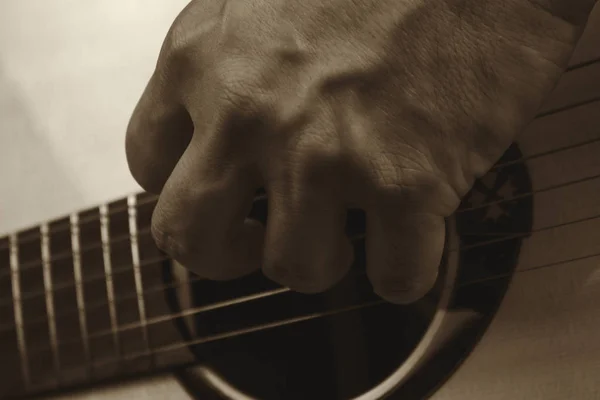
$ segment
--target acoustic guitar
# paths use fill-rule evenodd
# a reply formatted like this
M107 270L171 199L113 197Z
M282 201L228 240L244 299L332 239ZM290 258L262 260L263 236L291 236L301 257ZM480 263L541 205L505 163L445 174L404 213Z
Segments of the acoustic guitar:
M569 68L533 122L490 171L478 181L447 224L447 242L440 275L434 289L423 299L406 307L385 303L374 295L364 272L364 216L359 209L348 212L347 233L353 238L357 256L351 273L331 291L317 295L302 295L276 285L258 273L230 282L211 282L193 275L156 249L148 229L157 197L143 192L0 238L0 387L6 388L4 399L88 398L99 388L125 380L168 373L175 374L191 399L406 399L469 399L600 400L600 118L600 7L597 7ZM265 193L258 192L251 217L267 221ZM175 398L157 391L154 398Z

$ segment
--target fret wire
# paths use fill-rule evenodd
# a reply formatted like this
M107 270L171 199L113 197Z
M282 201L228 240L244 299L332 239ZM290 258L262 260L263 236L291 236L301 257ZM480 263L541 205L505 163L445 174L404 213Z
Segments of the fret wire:
M99 206L100 217L101 233L102 251L103 255L105 279L106 283L107 297L109 307L109 311L113 341L117 354L121 354L121 350L120 339L118 333L118 326L116 310L115 306L114 287L112 275L112 262L111 262L109 229L108 208L106 204Z
M191 340L162 346L153 350L151 354L162 353L179 350L187 347L191 345L199 345L222 340L251 333L270 329L323 317L374 306L386 303L381 300L374 301L329 311L310 314L272 322L213 335ZM105 360L101 360L93 362L93 366L101 366L119 363L123 361L133 360L150 355L143 351L113 359ZM600 253L565 261L566 263L593 257L599 257ZM545 266L538 266L518 273L538 270ZM482 282L490 279L480 279L467 283L472 284ZM177 318L177 315L173 315L172 318ZM461 287L467 286L464 283ZM556 263L551 264L556 266Z
M126 264L117 268L111 268L110 278L123 274L129 273L131 270L131 265ZM156 257L140 262L140 267L144 267L170 259L169 257L161 256L160 257ZM105 272L100 274L92 274L86 279L81 281L83 283L92 283L100 280L104 281L107 276ZM68 281L67 283L55 284L51 290L54 292L67 289L72 289L76 284ZM41 291L32 291L25 294L20 297L24 300L39 297L45 295L45 290ZM0 301L0 306L5 305L12 304L12 299ZM79 252L76 256L80 258ZM138 295L136 293L134 297Z
M549 226L543 227L527 232L516 232L506 237L490 240L467 247L460 247L461 250L466 250L469 248L494 243L500 241L513 239L532 234L538 232L583 222L600 218L600 214L595 216L578 219L576 220ZM168 260L171 259L168 257L157 257L140 263L140 267L144 265L149 265ZM177 287L178 285L162 285L150 288L145 292L153 292L162 290L168 286ZM96 276L92 279L84 281L87 282L101 278L106 279L106 273L103 275ZM364 235L360 234L350 238L354 241L364 238ZM0 323L0 332L10 328L9 325L3 326ZM189 281L203 280L199 277L192 277ZM138 296L136 292L135 296L127 296L127 299ZM65 316L71 313L64 312L61 316ZM129 268L123 270L119 272L126 272L130 270ZM114 275L116 271L114 269L109 276ZM65 288L72 287L74 285L65 285ZM460 249L450 249L450 251L456 251ZM36 295L43 295L43 293L36 293ZM96 305L99 306L103 305L103 303Z
M158 201L158 195L153 195L145 199L137 202L137 207L148 204L154 202ZM109 217L120 212L125 212L129 206L119 206L109 210L106 215ZM96 221L97 219L93 216L88 216L88 217L81 219L80 223L83 224ZM136 196L136 194L132 194L129 196Z
M69 258L73 255L71 251L64 251L54 255L51 259L51 261L61 261L65 260ZM131 237L129 233L125 234L118 235L111 239L106 243L110 244L116 244L130 239ZM42 266L41 265L41 259L30 261L21 265L21 270L27 270ZM79 252L84 253L87 251L97 249L102 247L102 242L94 242L93 244L81 247ZM150 234L150 228L146 228L139 231L138 234ZM109 214L107 214L108 219Z
M72 251L64 251L54 255L51 261L62 261L72 257ZM129 239L131 235L127 234L123 234L115 237L116 238L109 239L109 244L115 244ZM102 242L97 243L93 242L95 243L89 245L80 247L80 252L84 253L89 250L97 249L102 247ZM29 262L22 265L22 269L26 270L31 268L40 266L40 260L34 260Z
M246 296L195 308L176 313L169 314L154 318L152 322L154 324L186 316L199 314L217 309L244 303L258 299L292 291L286 288L282 288L269 291L265 291ZM535 266L515 272L514 275L518 275L536 271L558 265L600 257L600 252L587 255ZM512 274L499 274L491 277L484 277L461 283L458 287L463 288L475 284L497 279L508 278ZM200 344L216 340L213 337L205 338L190 342L182 342L184 348L186 344ZM152 349L152 353L141 353L133 356L146 356L162 352L161 347ZM41 346L32 350L32 354L39 354L48 350L48 347ZM235 336L235 330L216 335L228 337ZM132 323L125 326L123 330L133 329L140 324ZM59 343L59 345L68 344L72 342L78 342L76 338ZM278 321L265 324L268 325L285 325ZM252 332L254 328L242 328L240 331ZM369 303L363 303L358 305L350 306L349 307L359 308ZM373 303L384 303L384 300L378 300ZM112 334L112 331L106 331L104 335ZM102 336L99 332L97 336Z
M77 310L81 336L83 344L84 358L88 367L86 370L86 379L90 377L93 372L89 363L91 359L90 352L90 348L89 335L87 327L87 320L84 289L82 273L80 246L79 215L75 213L70 216L71 242L71 246L73 254L73 266L76 294Z
M478 247L481 247L508 240L511 240L531 234L556 228L557 227L565 226L600 218L600 214L594 216L580 219L566 223L562 223L557 225L551 225L527 232L521 232L501 238L495 238L471 245L454 248L449 249L449 252L455 252L459 250L466 250ZM175 288L181 285L203 280L203 278L195 276L190 279L189 282L180 282L167 285L158 285L145 291L147 292L152 291L152 292L161 291L167 288ZM568 260L570 262L597 256L600 254L592 254ZM0 329L0 333L4 330L12 329L14 325L6 325ZM354 238L357 240L364 238L364 235L358 235ZM127 296L128 299L137 297L137 294ZM98 307L107 304L106 302L102 302L97 305ZM517 273L525 272L529 270L526 269ZM72 314L70 313L63 313L64 316ZM163 260L168 260L168 257L164 257ZM473 282L466 282L467 285ZM42 319L41 322L46 321ZM536 269L541 267L535 267ZM116 301L118 304L120 301Z
M553 190L588 181L594 180L600 178L600 174L590 176L570 181L565 183L554 185L524 193L505 199L490 201L474 207L464 208L460 208L455 212L460 213L485 207L490 205L513 201L517 199ZM591 140L561 148L560 151L568 150L576 147L588 145L592 143L600 141L600 138ZM21 270L27 270L41 265L40 260L35 260L21 265ZM110 240L109 243L114 244L132 238L131 234L124 234ZM52 258L51 261L58 261L72 256L71 252L63 252ZM94 243L94 244L81 248L81 252L101 247L101 243ZM141 230L137 231L138 236L150 234L150 228L146 228ZM511 161L501 164L501 166L507 166L519 162L525 161L521 159L515 161ZM538 155L532 155L526 160L537 158ZM256 199L265 198L267 196L260 196ZM541 154L541 156L549 154Z
M183 285L199 281L206 280L196 275L185 282L175 282L171 284L160 285L156 285L144 290L146 294L161 292L166 289L175 289ZM108 301L100 301L93 303L89 303L85 305L85 311L89 311L104 307L109 304ZM137 293L130 294L119 297L116 301L117 305L125 301L137 298ZM57 318L67 317L78 313L78 311L69 311L55 313ZM29 326L40 323L46 323L46 317L41 317L39 318L31 319L27 325ZM14 325L10 324L0 324L0 333L14 329ZM162 261L171 260L168 257L162 257L157 261ZM87 280L82 282L88 282Z
M493 204L512 201L518 198L528 196L532 194L539 193L567 186L573 184L600 178L600 175L597 175L564 184L542 189L521 195L514 196L510 198L498 201L492 201L476 206L457 210L456 214L474 210ZM552 225L535 229L528 232L517 232L513 233L507 238L494 239L497 240L506 240L528 235L534 233L545 230L552 229L559 227L600 218L600 215L594 215L594 216L582 218L577 220L567 222L556 225ZM171 259L168 257L157 257L140 263L140 270L141 267L157 263L158 262ZM131 265L120 269L113 269L109 276L112 276L118 273L125 273L130 271ZM84 282L90 282L101 279L106 279L106 273L94 276L88 279ZM56 285L55 290L68 288L72 288L73 284L67 284L63 285ZM349 238L352 242L364 237L363 233ZM25 298L36 297L44 294L39 292L22 297ZM136 233L139 237L141 231ZM453 252L458 249L452 249Z
M79 219L79 225L82 226L88 223L97 222L99 218L93 215L90 215ZM144 205L154 202L158 200L158 195L154 195L138 202L137 205L138 207ZM107 212L107 216L110 216L120 212L126 211L127 206L123 206L121 207L116 207L108 211ZM39 239L39 234L33 234L19 241L23 244L34 241ZM68 224L64 224L66 225L58 228L53 229L51 233L58 233L68 231L70 228ZM0 245L0 250L7 248L7 245Z
M464 208L460 208L455 212L460 213L486 207L490 205L509 202L517 199L534 195L540 193L546 192L560 188L593 180L600 178L600 174L594 175L547 187L520 194L509 198L487 202L475 207ZM21 265L21 270L28 270L41 266L40 260L34 260ZM563 147L559 150L564 151L577 147L587 145L594 142L599 142L600 138L594 140ZM108 243L112 244L117 243L132 238L129 233L124 235L120 235L113 239ZM512 164L524 162L537 157L537 155L533 155L526 158L522 158L515 161L510 161L502 164L502 166L507 166ZM50 260L55 261L66 259L72 256L72 252L62 252ZM80 248L81 252L101 247L101 243L93 243L95 244ZM138 236L150 234L150 228L145 228L138 231ZM261 195L254 200L265 199L266 195ZM9 274L0 273L0 278Z
M533 120L542 119L554 115L559 114L562 112L580 107L600 101L600 95L589 99L584 100L553 109L547 111L536 115ZM586 62L575 65L567 69L566 72L589 66L594 64L600 62L600 57ZM138 206L147 204L157 200L159 196L155 195L138 202ZM96 217L90 216L80 219L80 225L83 225L87 223L97 221ZM25 243L36 240L39 238L36 234L21 240L22 243ZM124 211L125 207L118 207L107 214L110 215L119 212ZM69 229L68 227L62 227L54 231L59 232ZM515 161L523 162L528 160L527 156ZM0 245L0 250L6 249L7 245ZM527 134L527 130L523 133Z
M48 228L47 222L40 225L41 251L43 274L43 280L45 292L45 300L47 316L48 328L50 339L54 371L56 379L60 382L60 359L58 347L57 331L56 324L54 304L54 298L52 288L52 266L50 260L50 248Z
M17 342L21 364L21 372L26 391L31 387L31 381L26 343L25 337L23 315L21 300L21 293L19 271L18 239L16 234L9 235L9 248L12 290L13 296L13 303L16 333L17 337Z
M140 265L140 260L138 242L137 220L136 197L134 194L127 197L127 204L130 240L132 260L138 304L138 308L140 319L140 323L145 347L152 355L148 333L145 303L143 292L144 291ZM154 357L150 356L152 366L154 364Z

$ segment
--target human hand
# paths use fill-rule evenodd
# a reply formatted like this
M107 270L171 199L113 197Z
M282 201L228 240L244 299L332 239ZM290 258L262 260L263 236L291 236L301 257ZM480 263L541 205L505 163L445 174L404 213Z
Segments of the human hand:
M343 231L347 207L366 210L367 273L376 293L394 303L412 302L424 295L434 284L444 244L444 218L452 214L477 177L484 175L531 119L563 72L595 2L591 0L195 0L179 15L166 38L155 72L133 114L127 133L126 148L131 172L144 189L161 194L153 218L152 233L161 248L199 275L218 280L235 278L261 268L268 277L292 289L308 293L324 291L342 278L352 262L352 248ZM266 187L269 204L269 219L266 227L246 218L258 187Z

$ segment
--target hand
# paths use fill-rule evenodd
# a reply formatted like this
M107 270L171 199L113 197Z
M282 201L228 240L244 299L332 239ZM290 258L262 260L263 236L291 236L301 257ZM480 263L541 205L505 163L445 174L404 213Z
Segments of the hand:
M343 231L347 207L361 207L367 214L367 272L376 293L394 303L412 302L424 295L435 282L444 242L444 218L452 214L477 177L485 174L529 121L563 72L595 1L587 0L194 0L177 18L164 43L156 69L132 117L127 134L126 146L131 172L144 189L161 194L153 218L152 232L160 248L203 277L219 280L239 277L262 267L268 277L294 290L314 294L330 287L343 277L352 262L352 248ZM255 190L265 186L269 201L268 227L246 219Z

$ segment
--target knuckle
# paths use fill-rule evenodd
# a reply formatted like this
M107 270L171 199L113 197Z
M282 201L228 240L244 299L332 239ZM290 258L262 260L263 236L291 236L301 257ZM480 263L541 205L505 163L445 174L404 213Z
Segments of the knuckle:
M151 226L151 235L157 247L158 248L187 269L204 278L215 281L224 281L236 277L235 272L227 265L221 265L218 260L226 258L222 254L215 250L217 247L212 245L208 240L190 240L195 235L188 235L183 232L178 232L171 228L174 224L169 223L155 214L152 219Z
M191 2L175 19L166 35L162 45L159 57L159 64L162 74L167 76L171 79L185 79L184 72L189 69L193 70L198 69L199 65L207 53L209 46L205 46L208 35L216 28L221 17L218 4L209 6L210 10L205 10L199 9L197 2Z
M319 182L331 184L331 178L342 171L346 162L347 154L343 147L341 146L339 138L333 135L327 135L305 134L295 147L296 157L299 159L297 164L300 175L307 183L315 184Z
M154 241L158 248L179 261L190 259L193 254L200 253L196 241L192 242L188 233L183 227L182 222L186 222L180 218L178 212L173 213L171 210L167 211L160 198L158 203L153 213L151 221L151 234Z
M329 139L325 137L309 137L307 141L304 145L308 158L309 163L319 169L324 168L328 168L332 166L336 166L341 163L344 157L344 152L342 147L336 139Z
M176 22L167 33L162 46L159 57L160 62L164 67L171 72L176 67L180 65L186 58L188 51L189 53L190 42L188 39L182 26Z
M151 227L151 235L157 247L162 251L166 253L170 256L176 259L182 258L184 256L188 253L187 249L181 245L181 241L168 231L163 223L159 222L156 222L156 218L153 217Z
M451 185L442 177L434 173L418 168L410 168L379 164L373 170L371 182L378 201L383 205L394 207L400 202L415 212L422 212L445 216L451 215L460 204L460 197Z
M216 70L218 77L219 92L223 103L230 113L237 117L254 119L259 116L265 118L272 113L275 106L275 97L272 91L265 88L264 79L265 74L262 72L258 62L252 60L248 57L228 57L220 63Z

